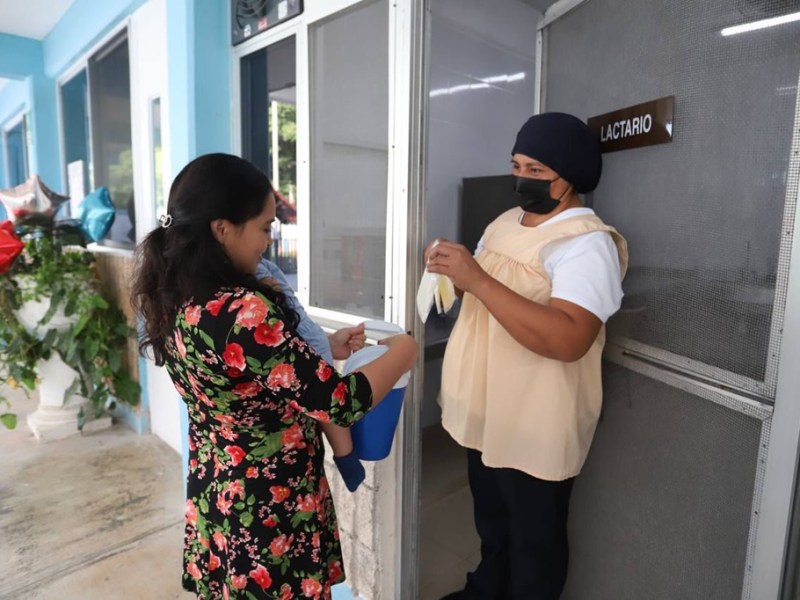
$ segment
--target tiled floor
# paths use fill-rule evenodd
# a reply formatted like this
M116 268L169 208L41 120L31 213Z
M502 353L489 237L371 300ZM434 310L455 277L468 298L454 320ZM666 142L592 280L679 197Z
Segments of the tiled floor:
M109 430L47 443L37 442L25 423L25 415L36 407L34 402L15 396L12 407L20 422L14 431L0 430L0 453L3 457L0 481L0 599L74 600L173 600L191 598L180 589L183 506L183 491L180 456L153 435L140 436L123 426L115 426Z
M20 418L16 431L0 431L0 453L3 457L0 486L0 599L65 600L135 599L186 600L192 596L180 590L183 498L180 456L152 435L141 436L122 426L89 435L48 443L38 443L25 425L25 414L35 409L35 402L15 397L13 408ZM438 426L425 430L423 442L422 527L420 600L435 600L463 586L466 573L478 563L479 545L472 521L472 501L467 485L465 452Z
M474 528L472 513L472 499L467 485L466 456L464 449L459 446L437 425L428 428L423 432L422 501L420 600L438 600L448 593L463 588L466 574L476 566L479 560L479 540Z

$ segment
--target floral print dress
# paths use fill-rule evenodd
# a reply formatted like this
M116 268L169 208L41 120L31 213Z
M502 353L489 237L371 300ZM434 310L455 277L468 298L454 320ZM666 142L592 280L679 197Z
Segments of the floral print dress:
M289 329L279 308L261 294L239 288L220 290L214 297L201 303L190 301L178 313L173 337L167 345L167 370L188 408L190 456L186 506L183 586L204 599L329 599L331 585L345 580L334 509L324 473L320 421L348 426L361 417L372 402L370 384L362 373L342 377L305 342Z

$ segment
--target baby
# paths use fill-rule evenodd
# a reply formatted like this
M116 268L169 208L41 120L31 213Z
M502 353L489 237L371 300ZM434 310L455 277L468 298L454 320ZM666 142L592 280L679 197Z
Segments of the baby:
M332 366L335 358L344 359L347 355L334 357L331 343L332 337L336 347L345 347L348 352L362 348L365 342L364 325L340 329L329 337L307 314L279 267L267 259L262 259L256 271L256 278L267 284L279 289L286 295L287 300L301 319L297 327L297 333L322 356L322 358ZM365 478L365 471L354 450L351 434L348 428L338 426L331 423L321 423L320 425L334 452L334 461L349 491L354 492Z

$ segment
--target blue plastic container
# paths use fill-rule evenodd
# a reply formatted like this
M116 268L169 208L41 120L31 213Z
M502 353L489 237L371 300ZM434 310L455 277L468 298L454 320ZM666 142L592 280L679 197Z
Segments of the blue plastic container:
M406 389L411 373L406 373L396 384L383 400L350 428L356 453L361 460L376 461L386 458L390 453L401 412ZM344 366L345 373L349 373L360 368L374 360L389 349L384 346L368 346L354 354L347 360Z

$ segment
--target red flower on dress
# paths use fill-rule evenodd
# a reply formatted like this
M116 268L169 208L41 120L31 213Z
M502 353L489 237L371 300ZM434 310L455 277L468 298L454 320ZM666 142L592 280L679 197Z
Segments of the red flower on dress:
M277 502L279 503L285 501L291 494L290 488L283 486L271 486L270 491L273 497L273 502Z
M231 499L238 496L240 500L244 500L245 495L244 488L240 480L236 480L231 482L226 491L228 495Z
M231 575L231 582L235 590L240 590L245 588L247 583L247 575Z
M217 530L212 536L215 544L219 550L223 551L223 552L227 550L227 541L223 533Z
M330 377L332 373L332 370L328 364L321 360L316 371L316 375L321 382L326 382Z
M275 520L274 516L271 515L268 519L263 520L262 523L265 527L273 528L277 525L277 521Z
M337 401L340 406L344 404L347 397L347 387L344 382L340 382L335 389L332 395L332 398Z
M285 450L306 448L306 445L302 429L297 422L283 432L281 440Z
M181 357L184 358L186 357L186 348L182 339L180 332L176 331L174 336L176 347Z
M230 514L230 510L233 502L227 498L224 494L219 494L217 498L216 504L217 508L222 514L226 516Z
M282 388L290 389L299 384L293 364L282 363L275 366L269 373L267 381L267 385L271 390L275 391Z
M219 299L210 301L205 305L206 310L213 316L217 317L221 309L227 300L231 297L231 293L224 293Z
M202 308L196 305L188 307L185 312L185 320L188 325L197 325L200 320L201 312Z
M238 434L234 433L233 430L227 427L222 427L219 431L222 437L229 441L234 441L238 438Z
M321 593L323 588L319 581L311 578L307 578L302 580L301 585L302 591L305 597L310 598L318 598Z
M243 372L240 370L234 367L229 367L226 372L229 377L234 378L238 378L242 376Z
M264 566L259 564L256 569L250 571L249 575L262 589L266 589L272 584L272 580L270 574Z
M315 496L312 494L308 494L304 496L300 494L297 499L297 510L300 512L313 512L316 510L317 502Z
M261 388L256 382L252 381L240 383L233 388L234 393L241 398L249 398L257 396Z
M258 478L259 474L258 468L254 466L249 466L246 472L246 477L249 478Z
M284 533L271 542L269 547L272 555L279 557L286 553L290 548L293 540L293 536L287 537Z
M238 466L242 460L246 455L244 450L238 446L232 445L227 445L224 450L230 456L231 462L234 466Z
M213 571L219 567L221 563L218 557L211 552L209 552L209 560L208 565L209 571Z
M227 344L222 356L227 366L237 369L241 371L244 369L246 364L242 346L236 343Z
M202 579L202 574L196 563L190 563L187 567L187 571L190 575L196 579Z
M265 322L258 325L254 333L254 339L259 344L271 347L275 347L284 342L283 327L283 322L279 320L271 325Z
M321 423L327 423L331 421L329 414L323 411L320 410L308 411L307 416Z
M330 582L335 582L339 580L343 574L342 566L340 561L337 560L330 563L328 567L328 576Z
M197 510L192 500L187 498L186 502L185 515L186 522L194 526L196 525L197 519Z
M253 294L249 293L243 297L232 302L229 309L229 312L239 308L235 322L244 328L251 329L261 324L265 319L268 313L268 307L262 300Z
M284 583L281 588L281 595L279 600L291 600L295 597L290 585L286 583Z

